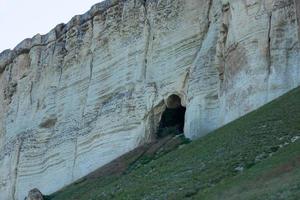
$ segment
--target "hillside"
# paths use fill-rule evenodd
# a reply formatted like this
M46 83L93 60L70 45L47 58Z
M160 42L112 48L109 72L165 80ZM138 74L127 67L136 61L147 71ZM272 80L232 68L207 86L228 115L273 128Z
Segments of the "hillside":
M153 158L143 164L128 169L121 174L86 178L48 197L48 199L56 200L119 199L237 199L300 199L300 87L257 110L196 141L180 146L175 150Z

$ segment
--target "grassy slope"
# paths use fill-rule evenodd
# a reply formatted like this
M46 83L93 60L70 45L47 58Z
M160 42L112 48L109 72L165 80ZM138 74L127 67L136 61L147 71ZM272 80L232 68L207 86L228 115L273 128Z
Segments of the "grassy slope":
M239 199L300 199L300 140L293 141L300 135L300 87L286 95L224 127L200 139L166 154L122 175L110 176L91 179L72 185L52 195L50 200L61 200L113 199Z

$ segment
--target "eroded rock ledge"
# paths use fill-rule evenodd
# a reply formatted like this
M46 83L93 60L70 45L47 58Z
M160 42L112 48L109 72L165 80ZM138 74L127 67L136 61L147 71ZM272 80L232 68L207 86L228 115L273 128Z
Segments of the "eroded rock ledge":
M106 11L117 4L123 0L107 0L100 3L94 5L89 11L82 15L77 15L72 18L67 24L59 24L52 30L48 34L44 35L38 34L32 38L28 38L24 40L16 46L13 50L7 49L0 53L0 73L2 73L8 65L12 63L14 59L20 55L25 53L29 53L32 48L38 46L46 46L55 41L61 38L69 31L76 26L80 26L90 20L96 15L100 15Z

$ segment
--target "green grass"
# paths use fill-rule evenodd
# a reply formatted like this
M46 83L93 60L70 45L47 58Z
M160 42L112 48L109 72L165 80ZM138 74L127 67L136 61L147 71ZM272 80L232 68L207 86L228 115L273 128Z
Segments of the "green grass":
M253 112L198 140L149 160L138 167L121 175L90 179L71 185L48 197L52 200L68 200L129 199L225 199L277 199L300 199L300 140L293 141L300 135L300 87L280 98Z
M275 155L258 164L252 168L236 176L223 181L216 186L196 195L195 199L211 200L216 199L230 200L251 199L255 200L260 199L268 200L269 199L280 200L280 199L284 200L289 199L299 200L300 194L300 141L296 142L281 150Z

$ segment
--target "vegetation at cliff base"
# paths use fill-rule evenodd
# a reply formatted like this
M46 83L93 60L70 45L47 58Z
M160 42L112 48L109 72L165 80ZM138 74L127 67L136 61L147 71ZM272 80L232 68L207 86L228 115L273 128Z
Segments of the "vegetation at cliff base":
M107 175L88 177L63 189L47 198L53 200L71 200L134 199L200 199L245 200L250 199L261 200L293 200L300 199L300 87L257 110L231 123L196 141L179 143L174 148L174 143L167 142L162 145L163 151L158 148L153 156L142 155L135 159L124 172ZM127 163L133 161L126 158ZM173 147L168 149L168 145Z

